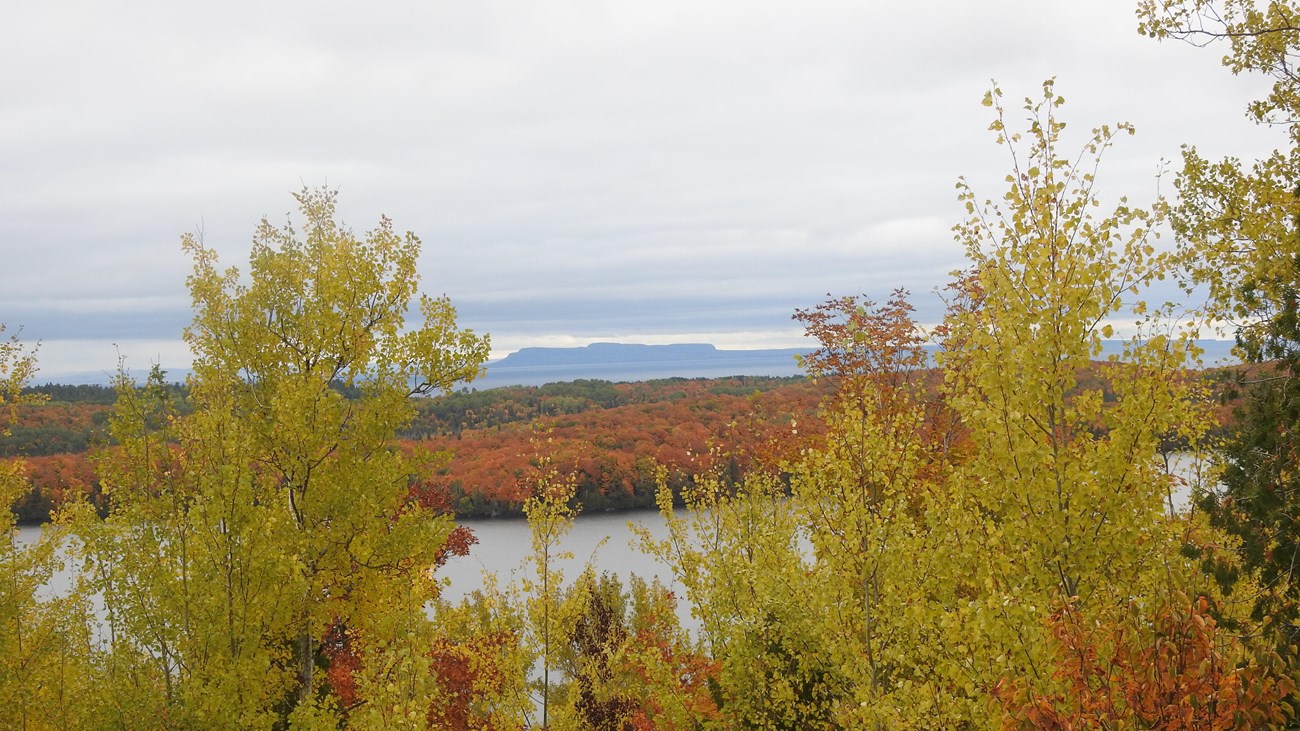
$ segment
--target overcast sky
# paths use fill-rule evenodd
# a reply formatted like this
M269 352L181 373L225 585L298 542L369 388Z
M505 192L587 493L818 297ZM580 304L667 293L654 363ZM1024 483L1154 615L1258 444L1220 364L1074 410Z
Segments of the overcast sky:
M915 291L924 317L938 318L932 293L963 260L949 229L962 218L953 183L964 174L980 192L999 196L1010 159L994 142L980 98L995 78L1012 100L1037 93L1044 78L1055 76L1074 130L1127 119L1139 130L1110 151L1100 179L1104 193L1146 202L1156 194L1156 170L1190 141L1208 155L1260 156L1280 138L1245 121L1243 105L1264 87L1260 79L1234 78L1217 63L1222 52L1138 37L1131 0L1006 0L927 2L490 1L340 2L42 0L7 4L0 25L0 320L41 345L39 382L112 371L120 352L134 369L188 367L179 331L191 318L179 234L200 229L228 264L244 265L258 219L284 220L301 185L338 187L342 219L361 232L385 214L423 239L423 290L453 297L464 325L491 334L496 356L529 345L579 345L594 341L715 343L720 347L785 347L803 344L789 315L833 295L863 292L881 299L899 285Z

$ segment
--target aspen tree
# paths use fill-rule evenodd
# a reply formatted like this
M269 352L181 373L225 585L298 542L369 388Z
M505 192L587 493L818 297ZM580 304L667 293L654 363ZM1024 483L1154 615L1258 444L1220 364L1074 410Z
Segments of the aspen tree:
M170 728L334 728L343 718L357 728L424 727L434 684L428 654L434 636L423 607L437 594L432 572L452 524L429 511L412 495L411 481L434 465L432 457L397 449L393 434L413 416L411 397L476 377L487 354L487 339L457 327L449 299L419 297L420 323L409 329L405 319L417 291L418 238L397 233L386 217L362 239L336 221L334 192L306 189L297 195L302 229L262 222L256 234L247 277L219 266L216 252L191 235L182 244L196 264L188 282L196 313L184 336L195 356L186 409L168 402L156 376L141 393L123 378L113 429L122 449L105 457L101 474L113 506L106 521L83 525L92 574L105 597L113 630L113 681L138 691L155 724ZM341 708L319 671L322 637L341 628L359 657L354 707Z
M1012 151L1014 166L1000 201L980 200L964 181L957 185L969 217L954 229L971 265L956 281L939 361L944 373L944 397L960 420L972 452L956 470L939 519L944 535L933 558L952 567L942 606L934 606L935 639L945 646L937 671L964 702L971 721L987 715L985 697L999 676L1017 678L1038 689L1052 687L1045 617L1069 601L1087 611L1130 603L1154 605L1175 591L1206 590L1196 563L1182 554L1185 542L1200 529L1191 518L1166 513L1172 482L1157 458L1162 439L1174 433L1195 446L1209 424L1205 407L1184 369L1194 351L1194 329L1169 326L1164 312L1143 302L1144 288L1169 274L1172 258L1154 246L1164 210L1160 202L1150 211L1130 206L1123 197L1111 208L1102 208L1095 177L1101 154L1117 134L1133 132L1128 125L1095 128L1079 154L1060 149L1065 124L1056 112L1064 102L1049 80L1040 99L1025 101L1029 125L1023 134L1008 128L999 89L984 98L996 113L991 129ZM1117 357L1102 365L1102 339L1112 337L1114 320L1131 320L1139 333ZM1101 368L1101 383L1081 384L1077 374L1087 368Z
M928 335L917 327L901 294L880 305L848 297L799 315L824 347L806 362L815 375L838 379L838 393L822 408L828 430L794 465L789 499L778 485L753 479L733 493L716 480L701 480L686 496L693 516L676 517L666 489L659 504L669 518L670 538L651 547L674 566L719 669L720 728L994 728L1000 724L994 693L1008 677L1032 694L1059 691L1048 621L1064 603L1088 613L1157 606L1170 596L1214 591L1185 549L1219 540L1197 516L1169 515L1165 509L1173 481L1157 458L1163 439L1173 435L1195 445L1209 422L1200 394L1185 374L1194 332L1175 328L1140 298L1146 286L1169 273L1173 258L1154 246L1163 207L1145 211L1121 202L1106 213L1096 191L1096 162L1122 127L1096 129L1077 156L1061 150L1060 98L1048 81L1039 100L1027 100L1028 130L1010 132L997 90L985 100L997 113L991 128L1014 155L1006 193L996 202L979 200L964 181L957 186L969 217L954 230L971 263L950 289L950 311L941 326ZM1139 334L1114 361L1102 362L1102 339L1113 337L1113 320L1132 319ZM923 339L939 340L938 370L926 373ZM1086 383L1078 378L1085 369L1100 376Z
M934 551L933 516L945 498L954 458L960 452L953 415L937 394L935 375L923 346L927 334L914 320L904 292L898 291L880 305L859 297L839 298L795 315L822 346L803 361L811 376L835 381L836 392L821 408L828 436L805 452L793 469L792 502L812 544L814 564L804 585L825 594L825 649L853 692L846 692L835 710L839 725L863 728L893 728L916 725L918 717L943 725L941 693L926 685L936 660L927 642L922 608L931 599L931 583L950 569L926 559Z
M84 728L92 689L89 612L84 593L77 588L58 596L50 596L47 586L55 573L65 569L64 546L68 533L63 518L45 527L34 541L22 543L11 507L30 489L21 459L0 462L0 649L0 698L7 699L0 709L0 728L26 731ZM14 335L0 340L0 440L9 435L17 416L19 403L37 403L39 399L21 392L36 369L35 353ZM7 328L0 323L0 336Z
M539 679L534 684L542 729L551 727L553 713L567 704L567 687L552 678L552 671L556 669L574 620L574 604L582 602L580 597L573 601L564 601L564 575L557 563L573 558L572 553L561 549L561 541L572 527L576 512L571 504L577 487L572 476L563 477L550 465L548 457L542 456L532 494L525 500L524 511L530 530L531 553L528 557L531 569L520 581L521 605L528 620L527 639L541 664Z

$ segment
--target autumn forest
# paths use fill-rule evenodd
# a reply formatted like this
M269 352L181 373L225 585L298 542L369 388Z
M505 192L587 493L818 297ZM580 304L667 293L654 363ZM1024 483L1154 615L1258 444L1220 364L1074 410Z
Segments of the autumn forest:
M1079 133L1054 82L1015 102L994 86L985 97L991 141L1009 153L1004 190L984 191L956 181L963 216L952 229L967 261L942 290L947 311L937 325L919 323L906 291L835 295L791 314L816 348L799 363L807 376L574 382L474 390L490 349L489 335L461 327L452 301L420 294L419 238L384 219L360 236L337 219L335 190L302 188L294 224L260 224L246 265L232 268L196 235L182 236L194 317L182 336L196 357L183 384L157 368L142 382L121 371L112 387L35 385L41 351L10 323L0 354L0 574L0 728L35 729L1182 729L1295 728L1299 659L1300 315L1300 77L1300 8L1291 2L1139 0L1140 32L1157 40L1213 46L1233 73L1265 74L1275 85L1248 113L1287 132L1290 146L1261 161L1207 160L1189 145L1175 175L1176 198L1137 205L1105 186L1105 150L1134 131L1122 122ZM584 512L660 510L667 532L641 535L640 549L666 566L672 581L562 569L565 535ZM450 600L440 571L449 560L483 548L458 517L525 520L532 540L525 573ZM1196 340L1227 329L1237 338L1242 367L1203 369ZM1191 486L1168 467L1175 450L1206 464L1212 479ZM1151 284L1179 282L1185 302L1148 301ZM47 591L54 574L76 575L68 592ZM19 540L18 524L42 524L38 539ZM1122 354L1103 355L1102 340L1126 339ZM1190 508L1170 509L1176 491L1191 492Z

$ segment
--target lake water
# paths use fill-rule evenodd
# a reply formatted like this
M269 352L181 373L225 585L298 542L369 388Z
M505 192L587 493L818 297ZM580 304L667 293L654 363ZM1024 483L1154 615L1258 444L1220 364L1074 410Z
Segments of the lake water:
M580 515L562 542L560 551L572 553L572 558L557 561L555 565L564 572L566 581L576 578L589 563L597 571L615 574L625 581L634 574L646 579L656 576L666 585L674 589L671 570L651 556L640 551L635 545L640 541L633 532L631 525L643 527L657 539L667 538L667 528L663 516L655 510ZM450 581L443 595L454 602L482 587L484 571L495 573L503 587L520 572L531 550L531 538L527 522L521 519L501 520L463 520L458 523L471 528L478 540L468 556L451 558L437 573ZM50 581L47 596L65 593L71 586L75 574L72 567L66 567ZM23 544L37 541L42 529L38 526L23 526L18 528L18 543Z
M564 572L566 582L574 580L588 564L598 572L611 572L625 581L634 574L648 580L655 576L683 600L682 586L676 584L669 568L641 550L632 526L644 528L656 539L666 539L668 531L663 516L656 511L580 514L558 550L571 553L573 558L557 561L555 565ZM484 571L494 573L503 588L522 572L531 549L530 531L527 522L521 519L463 520L460 524L471 528L478 540L468 556L451 558L438 574L449 581L443 596L454 602L483 586ZM1179 512L1188 509L1192 487L1204 479L1200 471L1201 463L1190 453L1170 454L1169 469L1185 481L1169 494L1170 512ZM57 594L68 590L75 574L71 566L53 577L46 594ZM40 536L41 527L25 526L18 528L19 543L33 542ZM688 609L682 601L679 610L684 622L691 626Z
M653 575L672 588L672 574L669 568L638 548L639 540L630 526L645 528L656 539L667 538L667 528L663 517L657 510L579 515L559 549L572 554L572 558L556 562L567 580L573 580L589 564L599 573L608 572L619 576L625 582L632 574L649 580ZM445 597L455 600L483 586L483 572L494 572L503 586L518 574L531 551L531 537L527 522L521 519L499 520L463 520L458 523L472 529L479 541L467 557L453 557L438 573L451 581Z
M533 386L584 379L595 379L616 382L629 382L673 378L723 378L743 375L783 377L805 375L790 353L757 358L743 354L733 358L717 357L704 361L636 362L593 365L541 365L526 367L514 367L492 364L488 365L484 376L466 385L476 391L514 385Z

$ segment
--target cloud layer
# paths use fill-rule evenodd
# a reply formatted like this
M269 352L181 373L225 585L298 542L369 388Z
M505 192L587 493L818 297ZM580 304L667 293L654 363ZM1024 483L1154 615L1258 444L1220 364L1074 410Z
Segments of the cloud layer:
M1270 131L1251 128L1240 111L1264 82L1233 77L1218 66L1218 52L1138 38L1131 2L1063 3L1011 0L981 3L591 2L210 3L51 1L11 8L0 39L0 261L5 262L0 321L24 327L23 338L44 341L42 378L113 369L118 352L139 369L158 359L185 361L178 334L189 318L179 233L198 229L229 265L242 263L259 217L283 220L301 184L337 186L344 220L365 230L383 213L424 239L424 288L454 297L465 325L493 333L497 352L533 345L624 339L658 342L707 336L722 345L799 346L789 315L832 294L863 292L882 298L899 285L921 293L923 317L939 316L929 295L962 260L948 228L962 217L952 186L960 174L990 196L998 195L1010 161L987 132L988 112L977 103L995 77L1011 99L1036 94L1043 79L1054 76L1079 135L1096 124L1128 119L1140 130L1108 153L1102 187L1140 202L1156 195L1155 172L1189 140L1211 155L1258 156L1274 143Z

